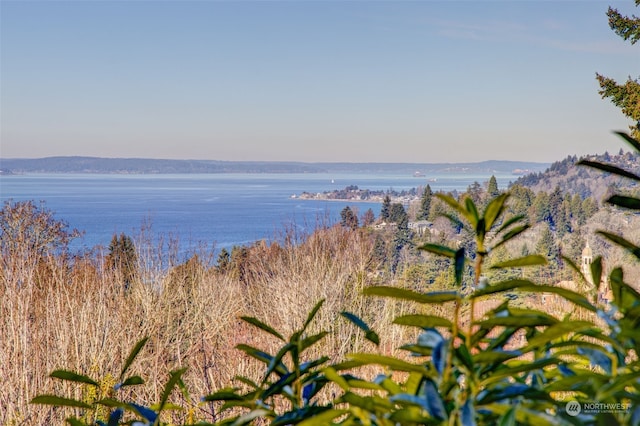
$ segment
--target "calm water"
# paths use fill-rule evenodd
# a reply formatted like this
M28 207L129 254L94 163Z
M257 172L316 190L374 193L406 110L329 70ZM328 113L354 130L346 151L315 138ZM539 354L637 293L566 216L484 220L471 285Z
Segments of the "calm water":
M85 231L85 236L73 244L75 248L89 248L99 245L107 246L113 234L122 232L134 236L138 235L143 224L148 222L154 235L178 236L182 249L199 243L214 244L216 248L245 244L263 239L272 240L278 237L284 228L292 226L302 231L311 231L319 220L339 222L340 211L347 205L356 206L361 216L369 207L378 215L381 207L379 203L354 203L301 200L290 197L304 192L321 192L356 185L363 189L380 190L405 190L430 184L433 190L464 190L475 181L484 182L491 176L477 175L449 175L437 176L435 181L410 176L351 174L332 175L326 174L205 174L155 175L33 174L0 177L0 200L22 200L45 201L45 207L55 212L56 218L64 220L73 228ZM500 188L505 188L514 175L496 175Z

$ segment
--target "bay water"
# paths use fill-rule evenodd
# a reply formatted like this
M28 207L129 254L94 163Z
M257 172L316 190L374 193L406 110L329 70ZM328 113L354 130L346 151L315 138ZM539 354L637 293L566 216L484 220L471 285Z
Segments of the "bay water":
M70 227L84 232L84 236L72 242L72 249L88 249L98 246L106 247L114 234L138 235L143 227L149 228L154 235L176 238L181 250L204 244L218 249L248 244L260 240L278 240L286 228L309 233L320 223L329 224L339 222L341 209L350 205L361 215L370 207L378 217L381 203L341 201L304 200L294 197L306 191L312 193L342 189L350 185L357 185L360 189L400 191L423 187L429 184L434 191L464 191L474 182L485 183L491 176L472 174L447 174L425 177L388 174L239 174L220 174L129 175L125 174L40 174L6 175L0 177L0 200L44 202L44 207L54 212L55 218L67 222ZM504 190L515 177L510 174L496 175L499 187Z

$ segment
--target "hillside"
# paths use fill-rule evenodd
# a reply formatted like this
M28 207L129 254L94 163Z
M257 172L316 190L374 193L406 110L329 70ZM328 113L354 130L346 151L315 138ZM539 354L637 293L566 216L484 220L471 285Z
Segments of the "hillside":
M517 179L514 183L531 189L535 192L551 192L558 186L563 193L577 194L584 198L593 197L599 201L614 191L625 188L635 190L637 186L622 178L587 167L575 165L577 162L584 159L613 165L636 174L640 174L640 157L637 153L625 152L621 151L615 155L608 154L594 155L579 158L574 155L553 163L544 172L531 173Z

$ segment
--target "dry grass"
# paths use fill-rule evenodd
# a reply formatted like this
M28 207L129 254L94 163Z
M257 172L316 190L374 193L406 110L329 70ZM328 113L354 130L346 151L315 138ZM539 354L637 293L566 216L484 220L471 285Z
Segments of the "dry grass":
M237 343L247 343L272 351L278 343L238 319L242 315L256 316L287 335L302 324L312 306L321 299L326 300L314 328L332 331L320 351L339 361L348 352L372 349L355 328L339 316L344 309L359 315L380 331L388 351L400 345L405 332L389 326L391 315L400 308L386 301L362 298L361 289L372 283L371 240L365 233L334 227L321 230L293 244L259 244L252 248L244 260L242 277L233 272L221 274L198 258L168 269L158 261L164 254L147 246L138 248L142 273L127 289L113 272L105 269L104 256L98 254L71 261L63 257L42 257L30 267L23 263L10 274L6 273L11 260L5 256L0 291L0 371L3 382L0 392L0 425L31 425L62 424L67 411L28 403L37 394L52 393L88 399L87 389L70 386L48 377L51 371L62 368L79 372L107 383L116 379L130 350L141 337L150 336L149 342L132 367L131 373L140 375L148 382L135 390L136 401L148 403L158 401L170 370L188 366L185 383L195 399L231 384L235 374L258 378L262 368L233 348ZM193 408L198 419L214 420L213 406Z

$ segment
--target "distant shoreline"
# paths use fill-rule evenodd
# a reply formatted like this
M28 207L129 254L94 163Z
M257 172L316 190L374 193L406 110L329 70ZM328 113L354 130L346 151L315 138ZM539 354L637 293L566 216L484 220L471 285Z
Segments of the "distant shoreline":
M309 194L309 196L305 196L306 193L303 193L299 195L291 196L290 198L298 200L309 201L322 201L343 202L366 203L372 203L383 202L384 196L375 196L368 198L363 199L361 198L349 198L345 199L337 198L332 198L329 193ZM398 197L390 196L392 201L402 198ZM413 200L416 197L409 197Z
M395 173L403 175L421 177L437 174L461 174L494 173L519 175L523 173L543 171L549 167L550 163L493 160L470 163L337 163L320 162L316 163L294 162L260 161L175 160L132 158L68 157L45 157L47 158L17 159L0 158L0 175L7 176L16 174L39 173L117 174L210 174L233 173L364 173Z

